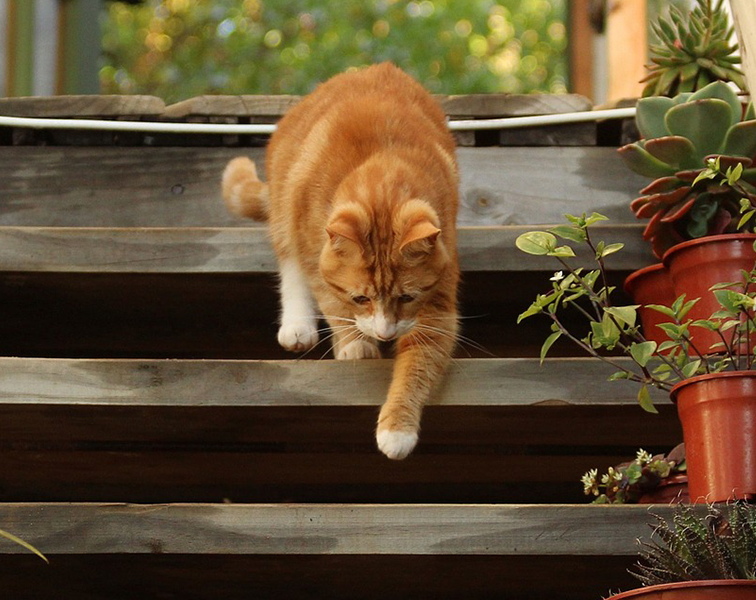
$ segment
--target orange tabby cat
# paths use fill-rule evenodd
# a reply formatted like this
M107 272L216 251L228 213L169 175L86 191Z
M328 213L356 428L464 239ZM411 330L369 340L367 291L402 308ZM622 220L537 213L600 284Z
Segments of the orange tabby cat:
M334 353L337 359L380 358L379 341L396 340L393 380L378 419L376 436L379 449L391 459L404 459L416 446L422 409L444 372L456 340L458 328L456 297L459 276L455 228L458 199L458 178L453 139L446 128L444 113L428 93L410 77L388 62L359 71L341 74L324 83L287 113L269 143L266 160L267 185L258 180L254 164L243 156L230 161L223 175L223 195L231 212L260 220L269 219L271 237L280 264L282 313L278 341L285 349L298 352L310 349L318 342L318 318L325 317L331 329Z

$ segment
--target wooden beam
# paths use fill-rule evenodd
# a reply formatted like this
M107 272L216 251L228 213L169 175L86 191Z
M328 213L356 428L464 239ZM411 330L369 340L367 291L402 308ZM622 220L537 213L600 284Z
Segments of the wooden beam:
M744 70L749 89L753 99L756 88L756 4L751 0L730 0L730 4L737 33Z
M0 270L14 272L145 273L277 273L277 264L264 227L192 228L0 227ZM463 227L458 228L458 245L461 269L466 272L483 271L553 271L558 265L548 258L526 255L515 247L515 239L527 231L549 229L549 225L520 225L514 226ZM635 225L593 226L593 239L625 244L625 248L607 261L610 270L635 270L655 262L648 245L641 237L643 224ZM577 247L578 259L590 265L591 257L587 249Z
M573 0L569 3L569 89L576 94L580 94L589 98L593 98L593 69L594 63L593 40L594 34L590 19L590 10L591 0Z
M643 87L640 81L645 75L645 65L647 58L647 11L646 0L610 0L607 4L608 8L607 19L607 40L609 85L607 101L611 102L627 98L635 98L641 95Z
M129 406L207 406L377 406L383 403L391 375L392 361L313 361L119 360L73 359L0 358L0 404L41 404ZM609 382L608 377L615 370L594 359L576 358L555 358L540 366L538 359L459 359L454 362L444 383L431 403L446 406L538 406L542 404L569 406L636 406L637 386L626 381ZM661 405L671 403L663 393L656 393L654 397ZM627 359L619 359L620 364L628 364Z
M451 555L626 556L637 554L636 538L649 536L649 514L646 506L534 505L277 505L193 504L130 505L126 504L27 503L21 504L0 504L0 528L13 532L50 556L73 554L174 554L355 555ZM29 552L20 546L0 538L0 553L8 555ZM657 513L668 518L672 508L658 505Z

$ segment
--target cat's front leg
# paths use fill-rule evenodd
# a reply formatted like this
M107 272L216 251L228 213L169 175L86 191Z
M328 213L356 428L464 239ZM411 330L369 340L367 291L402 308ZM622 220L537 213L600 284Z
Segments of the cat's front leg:
M278 342L284 349L294 352L303 352L313 347L318 341L317 318L314 301L306 278L297 261L292 258L280 259L280 277L281 323L278 333Z
M455 312L441 317L420 319L411 332L401 337L397 342L393 376L387 399L380 411L376 434L377 446L388 458L399 460L406 458L417 444L422 410L432 392L441 381L455 346L457 330L457 320Z

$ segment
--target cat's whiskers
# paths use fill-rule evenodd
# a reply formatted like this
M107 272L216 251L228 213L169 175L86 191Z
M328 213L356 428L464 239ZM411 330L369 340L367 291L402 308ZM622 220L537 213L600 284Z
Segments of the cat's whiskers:
M331 333L318 341L310 348L295 360L301 360L316 348L325 342L331 339L337 334L355 327L352 325L344 325L332 328L330 327L325 327L318 330L318 333L329 331L331 331ZM321 356L320 360L330 351L330 347L323 356Z
M447 330L422 323L418 323L416 327L426 330L456 341L461 344L464 343L475 349L485 353L492 357L496 356L486 348L474 340L458 333L453 333Z

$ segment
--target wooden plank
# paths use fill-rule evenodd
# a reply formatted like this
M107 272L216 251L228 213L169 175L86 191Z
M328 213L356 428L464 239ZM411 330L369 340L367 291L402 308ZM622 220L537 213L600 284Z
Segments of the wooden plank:
M576 123L543 127L529 127L509 129L499 130L499 146L595 146L597 142L597 124L593 123Z
M572 94L557 95L551 94L470 94L468 95L439 95L435 96L449 116L461 118L518 116L550 114L591 110L592 103L584 97ZM168 118L184 118L192 116L269 117L274 121L300 100L300 96L280 95L275 96L253 95L230 96L226 95L206 95L189 99L166 107L163 117Z
M114 227L247 226L251 222L229 216L220 197L219 178L227 161L241 154L248 155L262 167L265 149L193 148L78 148L0 147L0 163L4 164L5 174L0 181L0 225L21 226L110 226ZM563 214L597 210L617 223L636 222L628 203L648 181L626 168L614 149L593 147L533 147L529 148L460 148L457 153L461 172L459 225L508 225L561 222Z
M0 404L43 404L129 406L283 406L379 406L383 402L391 375L392 360L360 361L238 361L55 359L16 358L2 357L0 361ZM533 406L558 404L577 406L635 406L636 386L627 381L613 382L606 381L613 369L594 359L578 358L552 359L540 368L538 359L459 359L454 362L444 383L431 403L443 406ZM670 403L667 397L659 393L655 398L662 404ZM625 365L628 359L619 359Z
M20 600L51 598L66 600L132 600L136 598L157 598L191 600L207 600L221 595L226 600L279 600L283 597L301 600L325 598L332 600L383 600L387 598L432 598L436 600L457 600L461 598L537 600L556 598L563 600L596 599L609 596L609 590L632 589L638 584L626 571L634 562L632 557L580 556L480 556L420 555L411 556L369 555L290 555L286 557L258 555L86 555L56 555L50 565L43 565L36 556L19 554L4 556L0 582L8 597Z
M71 117L101 117L105 118L125 116L131 117L144 116L157 116L163 113L165 105L161 99L153 96L139 95L65 95L61 96L5 98L0 98L0 114L5 116L62 118Z
M276 273L277 268L266 228L138 228L0 227L0 270L11 272L148 273ZM548 228L547 226L463 227L459 229L458 244L462 271L553 271L559 265L548 258L526 255L515 247L515 239L525 231ZM638 225L595 226L593 239L625 243L625 248L608 262L610 269L634 270L655 262L647 243L640 238L643 226ZM589 252L581 250L577 257L584 262L590 261Z
M0 528L18 535L50 556L73 554L219 554L310 555L451 555L628 556L637 553L636 538L648 535L648 508L644 506L522 505L286 505L176 504L155 505L48 503L0 504ZM0 540L1 554L18 554L29 552L16 544ZM654 510L663 516L669 516L672 508L659 506Z

